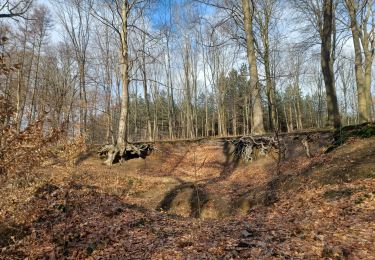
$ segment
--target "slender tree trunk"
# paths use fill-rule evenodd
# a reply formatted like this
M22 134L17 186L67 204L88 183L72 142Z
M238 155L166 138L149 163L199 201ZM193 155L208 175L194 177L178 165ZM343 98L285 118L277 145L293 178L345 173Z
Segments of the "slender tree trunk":
M244 119L245 123L244 134L247 135L249 134L250 127L250 123L251 117L249 109L251 106L251 94L250 97L247 97L247 95L244 99L245 117Z
M334 60L333 53L332 49L336 47L332 45L332 37L336 37L333 34L334 13L333 6L333 0L324 0L323 7L323 16L324 20L323 28L321 32L321 63L322 71L324 78L327 99L328 121L328 126L337 128L341 126L341 121L339 111L337 98L335 86L335 82L333 66Z
M244 99L243 116L243 135L247 135L249 115L248 114L248 107L247 96L245 96Z
M289 103L289 118L288 122L289 120L288 132L293 132L294 128L293 123L293 117L292 106L290 102Z
M265 49L264 54L264 64L266 79L266 83L267 95L268 105L269 123L270 129L272 132L275 128L276 124L276 111L274 103L274 93L273 82L271 76L270 58L269 51L268 29L268 26L265 33L263 42L264 42Z
M156 83L153 84L154 100L154 108L153 125L153 136L150 138L154 138L152 139L156 140L158 136L158 102L158 92L157 88Z
M26 26L22 43L23 45L21 67L18 71L18 75L17 94L16 115L16 126L17 132L19 132L21 127L24 109L25 104L27 95L27 90L25 90L26 94L22 102L22 85L24 85L24 79L25 61L26 55L27 37L28 27L26 22ZM27 83L29 82L32 63L32 59L34 54L34 47L31 56L31 62Z
M204 130L205 136L209 136L209 130L208 105L208 91L206 73L206 63L205 50L203 44L203 39L202 42L202 47L203 65L203 74L204 78L205 102L205 123L204 125L205 131Z
M307 103L309 115L309 127L314 127L313 116L313 110L311 101L310 101Z
M197 91L197 64L195 60L194 53L195 52L192 52L191 59L191 70L192 86L193 98L194 102L192 110L193 110L192 117L193 127L194 133L194 137L197 137L198 135L198 115L197 106L198 102Z
M175 132L174 134L175 128L175 119L176 121L174 110L173 90L171 65L170 58L169 38L168 34L166 38L167 56L167 65L166 63L167 69L166 67L167 75L167 84L168 104L168 124L169 138L174 140L175 136Z
M142 46L143 50L142 59L142 70L141 68L142 73L143 87L144 91L144 95L146 106L146 119L148 134L148 140L151 141L153 140L153 136L151 122L151 114L150 110L149 97L147 84L147 80L146 61L145 53L146 41L146 35L144 34L142 34Z
M348 116L348 106L347 95L347 91L348 87L347 86L347 82L345 81L344 80L342 76L343 91L344 99L344 112L346 119L350 118ZM349 124L348 121L347 124Z
M83 57L79 58L79 76L80 96L80 135L83 136L86 134L87 126L88 103L87 99L86 86L85 63L85 59L86 58Z
M233 102L232 107L232 133L235 137L237 134L237 113L236 100L231 101ZM236 99L236 95L235 98L233 99Z
M119 122L118 134L117 141L117 145L122 154L124 152L127 145L127 124L129 96L128 95L128 86L129 82L128 73L129 68L128 65L129 60L128 59L128 42L127 40L128 30L127 26L128 22L128 0L123 1L121 13L122 18L122 22L120 30L121 32L121 73L122 83L121 102L121 106Z
M296 102L293 102L293 107L296 120L296 129L299 130L301 129L299 122L299 116L297 108Z
M23 80L23 76L21 72L21 69L19 69L18 72L18 80L16 96L17 101L16 104L16 125L17 132L19 132L21 125L22 118L21 111L21 102L22 102L21 98L22 83L21 83Z
M212 136L216 136L216 132L215 121L215 113L213 109L212 114L211 128L212 130Z
M191 98L190 77L190 72L191 66L190 68L189 51L189 47L187 43L185 44L184 57L184 73L185 87L185 91L186 97L185 95L186 116L186 132L188 136L188 138L193 138L194 136L193 115L193 111L191 102Z
M144 94L145 98L146 108L146 114L147 132L147 136L148 140L152 141L153 138L151 120L151 116L150 107L148 90L147 83L146 68L144 67L142 68L143 82Z
M106 92L107 100L107 125L108 137L107 142L113 144L115 144L115 140L113 128L113 110L111 109L112 103L111 92L112 80L109 81L109 83L111 84L107 85L107 94Z
M297 92L295 105L296 109L297 128L299 130L303 129L302 117L301 104L301 96L299 88L299 86L297 86Z
M139 141L138 132L138 84L135 85L134 106L134 139L138 139Z
M247 52L247 56L250 69L250 84L253 95L254 100L252 108L253 108L252 133L255 134L260 134L264 133L263 114L261 100L261 91L259 82L257 64L255 52L255 45L253 33L253 17L255 5L253 0L251 0L251 9L250 6L249 0L242 0L242 5L244 16L244 21L246 38Z
M348 10L350 18L350 27L352 32L352 36L354 48L355 58L355 72L357 89L358 103L359 122L366 122L371 121L369 111L367 107L367 100L365 80L364 76L365 72L363 66L363 60L360 39L360 34L361 34L357 20L357 10L355 1L351 0L346 0L346 6Z
M365 70L364 87L366 102L366 106L367 112L365 113L369 115L369 120L367 121L372 121L372 110L373 108L371 91L372 73L373 57L370 57L374 55L375 50L374 48L373 53L366 53L365 56ZM375 42L375 39L371 40Z
M176 127L176 119L177 121L175 108L174 93L174 87L172 79L172 69L170 59L170 55L168 51L168 69L169 73L170 91L170 105L171 129L171 137L172 139L175 138L176 134L175 135Z
M41 51L41 43L42 45L41 39L38 43L38 47L36 65L36 69L35 74L34 85L32 93L30 109L30 113L28 119L29 124L30 122L34 121L35 117L36 110L35 99L36 92L38 83L39 70Z
M285 119L285 121L287 128L287 132L290 132L289 125L288 114L286 110L285 102L283 102L282 106Z
M107 89L106 91L106 115L107 119L106 136L106 141L108 144L112 142L113 140L112 122L111 104L110 97L110 91L109 94ZM109 88L109 85L106 87Z

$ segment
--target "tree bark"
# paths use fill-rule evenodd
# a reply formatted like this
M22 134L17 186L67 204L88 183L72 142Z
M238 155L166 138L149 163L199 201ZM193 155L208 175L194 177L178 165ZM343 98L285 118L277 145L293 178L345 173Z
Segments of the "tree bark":
M87 126L87 121L88 105L86 89L85 66L86 60L85 62L86 57L80 57L79 60L79 80L80 96L79 94L80 100L80 107L79 105L80 113L80 135L83 136L86 134Z
M145 59L143 56L142 61L142 73L143 87L145 100L146 106L146 115L147 133L147 137L149 141L152 141L153 139L152 129L151 120L151 116L150 107L148 90L147 83L147 77L145 63Z
M263 115L261 100L261 93L258 75L257 62L256 63L255 46L253 27L253 18L255 5L253 0L251 0L251 6L248 0L242 0L242 5L244 17L244 22L246 38L247 54L248 61L250 68L250 84L253 95L254 100L253 105L253 115L251 129L252 134L261 134L265 132L264 130Z
M125 151L127 144L127 125L128 109L129 99L128 90L129 78L128 74L129 70L128 61L129 63L128 56L128 39L127 41L128 30L127 26L128 22L128 0L122 2L121 12L122 22L120 30L121 34L121 75L122 81L121 104L121 108L120 113L118 133L117 142L117 146L120 150L120 153L123 153Z
M341 126L341 122L336 92L333 66L334 60L333 53L332 49L336 47L332 43L332 38L335 37L333 34L334 12L333 7L333 0L324 0L323 7L323 27L321 31L321 63L322 71L324 78L327 99L328 121L328 126L338 128Z
M359 123L371 121L371 103L369 103L371 98L371 68L373 56L366 55L368 51L367 39L361 38L362 33L359 25L357 19L357 6L355 0L345 0L347 10L349 14L350 20L350 28L352 32L352 36L354 48L355 58L355 72L357 89L358 103ZM365 56L365 61L363 60L361 44L362 39L362 45Z
M167 32L166 39L166 43L167 51L166 49L167 55L167 60L166 64L167 68L166 67L167 75L167 85L168 105L168 126L169 138L174 140L175 136L175 132L174 134L175 128L175 122L176 118L175 117L174 106L173 89L172 76L172 71L170 57L170 50L169 43L170 39L169 36L169 32Z

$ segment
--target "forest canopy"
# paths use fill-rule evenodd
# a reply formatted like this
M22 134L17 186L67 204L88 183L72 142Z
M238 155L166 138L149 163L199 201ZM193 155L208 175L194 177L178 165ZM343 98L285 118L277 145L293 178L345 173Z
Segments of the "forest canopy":
M128 142L165 139L181 139L214 136L243 135L279 131L291 131L311 128L340 127L344 125L373 121L374 117L374 77L373 73L374 45L374 1L350 0L289 1L273 0L260 1L234 0L157 1L125 0L105 1L85 0L15 1L0 1L1 69L0 94L15 107L13 121L18 132L42 117L45 130L63 126L70 137L84 136L87 142L116 144L123 149Z

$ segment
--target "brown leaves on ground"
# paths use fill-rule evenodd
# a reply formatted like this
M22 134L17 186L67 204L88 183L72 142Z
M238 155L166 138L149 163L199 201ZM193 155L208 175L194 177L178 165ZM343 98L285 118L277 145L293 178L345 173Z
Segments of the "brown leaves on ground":
M40 171L40 176L49 176L48 183L36 182L32 195L18 206L1 213L1 220L7 220L0 228L1 239L8 242L2 245L1 258L11 259L28 257L32 259L51 258L90 259L130 259L208 259L225 258L281 259L286 258L371 259L374 255L375 237L375 138L351 142L327 155L319 155L308 159L302 156L290 158L281 165L281 175L276 175L276 164L269 159L264 158L250 165L240 164L233 167L219 148L202 145L193 145L180 148L166 147L146 160L135 160L111 167L102 166L100 160L89 158L80 164L72 173L65 170L64 166L53 166ZM221 216L212 214L203 214L208 207L228 207L230 215L226 218L210 219L194 219L157 211L155 207L171 190L176 189L176 193L183 192L183 186L196 187L206 195L208 201L202 205L202 216ZM238 214L239 200L248 203L247 214ZM18 218L13 217L18 212Z

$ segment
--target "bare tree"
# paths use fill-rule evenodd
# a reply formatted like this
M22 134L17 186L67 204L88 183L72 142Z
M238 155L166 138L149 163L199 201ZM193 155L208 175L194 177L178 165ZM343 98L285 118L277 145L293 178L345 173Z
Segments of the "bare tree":
M242 4L244 21L244 25L246 37L247 52L247 56L250 69L250 82L253 99L254 100L253 105L252 133L256 134L260 134L264 133L263 114L261 100L261 89L259 80L255 48L255 43L253 27L254 17L255 8L256 8L254 1L249 2L249 0L242 0Z
M96 2L90 12L101 22L112 29L116 33L120 51L121 81L122 86L121 91L121 105L118 129L117 143L116 146L119 150L120 154L124 153L127 146L128 125L129 95L129 87L130 79L129 74L131 67L131 61L129 55L129 40L128 36L130 31L137 30L146 33L135 25L135 21L142 17L144 8L148 6L148 1L138 0L116 0L114 1ZM113 161L107 161L111 164Z
M146 49L146 36L148 36L144 33L141 33L140 38L141 36L141 48L140 61L141 59L140 67L142 78L142 82L143 86L144 96L146 104L146 112L147 130L148 138L150 141L154 138L153 137L151 122L151 117L149 97L148 86L148 81L146 63L146 58L147 54ZM143 30L145 30L145 22L142 18Z
M335 57L334 56L335 46L333 41L335 37L334 33L335 13L335 8L333 0L324 0L323 5L323 27L320 32L320 36L322 41L321 48L321 62L322 70L324 78L325 85L327 98L328 116L328 122L329 126L333 126L337 128L341 126L341 122L336 92L335 85L335 79L333 66Z
M303 15L303 21L305 21L303 29L305 36L308 35L302 43L307 48L313 46L319 42L321 48L320 52L321 58L321 65L325 86L326 92L328 116L327 125L333 127L339 127L341 123L336 93L334 71L334 64L336 56L336 48L338 44L337 38L336 19L336 9L338 4L338 0L317 0L319 1L311 0L292 0L293 5L299 13Z
M358 100L359 118L360 122L371 121L372 103L371 89L372 71L372 66L375 54L375 1L371 0L360 1L350 0L345 0L345 4L350 18L350 26L354 48L355 58L355 71L358 96Z
M346 59L343 58L338 62L337 67L339 77L341 84L341 89L343 93L343 122L348 125L350 124L349 107L349 92L352 87L354 78L353 71L354 71L352 63Z
M272 76L271 55L271 47L270 36L272 28L277 27L274 21L275 19L277 9L279 0L265 0L263 1L257 1L257 8L255 16L255 20L259 28L259 32L263 50L259 50L260 55L263 61L266 81L266 90L268 105L268 112L269 124L270 130L274 130L276 126L276 116L275 95L275 91L274 87L276 78Z
M42 48L46 43L46 39L48 35L48 32L51 28L51 15L49 10L44 6L35 9L33 16L35 17L32 21L32 27L35 34L35 41L36 55L35 68L34 85L32 89L31 99L30 110L28 118L28 122L31 122L35 120L37 107L37 99L38 94L40 95L43 91L44 86L40 85L42 89L38 89L39 85L40 64ZM39 104L39 112L44 111L43 105Z
M24 18L26 17L24 15L28 12L32 5L33 1L34 0L4 0L0 2L0 19L5 18L15 18L20 17Z
M371 77L373 34L373 1L305 0L290 0L298 14L298 21L280 14L286 2L277 0L203 0L187 1L118 0L110 1L88 0L53 0L59 6L57 23L66 31L61 43L49 41L49 13L38 8L33 12L25 13L23 19L15 23L2 20L0 24L0 90L16 107L17 128L21 130L28 123L44 118L43 127L56 127L62 122L67 122L65 130L68 136L87 135L87 141L112 143L114 154L122 156L131 149L133 141L183 138L195 138L199 136L263 134L266 130L279 129L291 131L312 127L340 126L339 103L345 124L370 120L362 117L371 118L371 81L366 78ZM355 48L345 57L341 48L345 39L340 34L351 37L345 20L350 20ZM290 32L280 28L286 24L290 28ZM2 33L4 27L9 27L9 32ZM358 66L347 66L347 61ZM106 162L112 164L114 157ZM354 3L354 11L349 8Z
M88 106L86 86L86 72L87 54L91 28L90 27L91 17L89 11L92 5L92 0L70 0L68 1L58 2L59 4L58 17L74 48L77 63L79 78L79 92L80 106L79 110L80 120L80 135L85 135L87 128L87 122Z
M100 63L99 67L101 68L103 74L102 75L103 79L102 80L103 89L105 96L105 103L106 125L106 143L114 143L113 119L112 98L113 83L114 65L112 59L113 46L114 44L112 40L113 33L108 26L98 26L97 31L96 43L100 50Z

